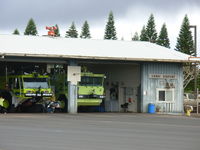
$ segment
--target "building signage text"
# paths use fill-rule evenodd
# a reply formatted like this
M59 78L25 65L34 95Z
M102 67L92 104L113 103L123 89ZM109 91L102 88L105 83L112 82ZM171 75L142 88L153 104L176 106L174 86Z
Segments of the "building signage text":
M149 78L153 78L166 79L176 79L176 75L170 74L149 74Z

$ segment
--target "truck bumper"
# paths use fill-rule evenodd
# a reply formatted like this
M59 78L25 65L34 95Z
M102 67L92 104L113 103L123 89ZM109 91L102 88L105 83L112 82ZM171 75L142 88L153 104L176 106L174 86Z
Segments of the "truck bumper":
M102 99L78 99L78 106L98 106L102 103Z

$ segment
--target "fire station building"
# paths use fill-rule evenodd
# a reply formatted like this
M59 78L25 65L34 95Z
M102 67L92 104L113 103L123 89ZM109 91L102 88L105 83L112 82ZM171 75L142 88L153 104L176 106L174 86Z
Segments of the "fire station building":
M49 66L53 64L72 66L86 66L90 72L96 73L105 74L106 78L104 84L105 93L104 106L104 112L123 112L124 110L121 106L127 102L129 106L127 111L132 112L147 112L149 103L153 103L158 110L158 111L166 113L179 113L183 112L183 64L189 62L193 61L188 59L190 56L152 43L140 41L128 41L106 40L82 39L76 39L59 37L37 36L9 35L0 35L0 63L9 65L15 64L19 65L29 63L41 64ZM69 112L76 113L77 109L75 108L74 99L76 96L73 92L69 92ZM73 91L74 85L69 86Z

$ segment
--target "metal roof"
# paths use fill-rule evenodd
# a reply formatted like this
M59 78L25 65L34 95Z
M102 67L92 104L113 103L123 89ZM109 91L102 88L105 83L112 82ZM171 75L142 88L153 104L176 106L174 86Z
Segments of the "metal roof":
M54 37L42 36L35 36L13 35L0 35L0 55L7 56L23 56L38 57L61 58L71 58L86 59L109 60L118 60L139 61L143 61L178 62L190 62L193 60L188 60L190 56L171 49L166 48L152 43L140 41L129 41L107 40L81 39L73 38ZM198 59L194 62L199 61Z

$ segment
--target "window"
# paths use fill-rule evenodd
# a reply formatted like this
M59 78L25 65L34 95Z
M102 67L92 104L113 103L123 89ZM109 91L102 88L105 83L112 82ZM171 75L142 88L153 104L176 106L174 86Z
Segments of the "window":
M32 89L45 88L43 89L49 88L48 82L48 78L23 78L24 82L24 88L27 89Z
M174 101L174 89L157 89L157 101L160 102L170 102Z
M188 95L189 100L190 99L195 99L195 95L190 93Z
M78 84L81 86L102 86L103 80L103 78L101 77L96 77L82 76L81 78L81 82Z
M23 88L23 83L22 78L18 78L20 79L20 86L22 90Z
M160 89L159 94L159 101L165 101L165 91L161 91Z
M13 88L14 84L13 86L14 79L13 78L9 78L8 82L10 90L11 89L13 89Z
M14 87L15 89L19 89L19 78L15 78L14 81Z

